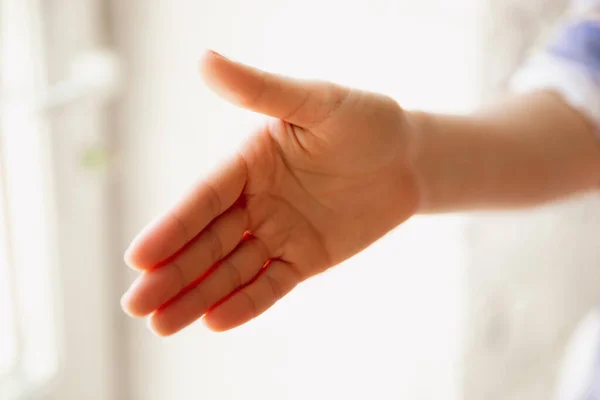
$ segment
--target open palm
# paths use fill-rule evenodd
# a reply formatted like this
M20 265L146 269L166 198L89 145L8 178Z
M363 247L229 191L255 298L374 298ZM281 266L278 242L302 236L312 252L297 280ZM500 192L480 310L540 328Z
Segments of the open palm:
M296 80L263 72L229 60L209 51L202 60L202 73L207 84L221 96L240 106L272 117L251 135L236 154L196 185L176 206L140 233L126 253L127 264L144 271L122 299L123 308L133 316L150 316L150 325L157 334L170 335L202 317L210 329L221 331L240 325L262 313L300 282L337 264L363 249L412 215L417 208L418 192L410 161L413 132L405 114L393 100L387 97L323 82Z

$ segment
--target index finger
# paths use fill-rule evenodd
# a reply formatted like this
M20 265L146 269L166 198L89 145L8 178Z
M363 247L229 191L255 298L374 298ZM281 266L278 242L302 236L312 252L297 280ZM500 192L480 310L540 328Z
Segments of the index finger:
M137 269L150 269L158 266L180 250L193 239L214 219L231 207L241 195L247 179L247 171L245 162L240 155L236 155L211 172L208 177L197 184L178 202L171 209L144 228L134 239L125 253L125 262L130 266Z

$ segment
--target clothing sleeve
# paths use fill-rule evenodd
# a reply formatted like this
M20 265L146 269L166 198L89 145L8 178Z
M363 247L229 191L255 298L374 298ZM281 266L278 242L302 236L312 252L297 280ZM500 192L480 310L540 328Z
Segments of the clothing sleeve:
M524 92L543 89L553 90L560 94L571 106L579 111L598 127L598 133L600 139L600 0L580 0L573 3L570 13L541 48L536 49L532 55L512 78L510 86L514 92Z

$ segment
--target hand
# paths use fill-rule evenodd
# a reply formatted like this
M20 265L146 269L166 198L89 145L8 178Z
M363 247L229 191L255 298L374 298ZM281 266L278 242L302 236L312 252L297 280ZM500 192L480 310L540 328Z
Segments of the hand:
M411 167L414 130L407 114L391 98L317 81L302 81L267 73L229 60L210 51L202 59L201 72L208 86L227 100L247 109L273 117L251 135L236 154L196 185L178 204L137 236L126 253L126 262L143 273L122 298L122 307L132 316L150 316L149 325L159 335L173 334L203 316L205 324L214 331L222 331L241 325L265 311L300 282L337 264L360 251L415 213L419 197L416 179Z

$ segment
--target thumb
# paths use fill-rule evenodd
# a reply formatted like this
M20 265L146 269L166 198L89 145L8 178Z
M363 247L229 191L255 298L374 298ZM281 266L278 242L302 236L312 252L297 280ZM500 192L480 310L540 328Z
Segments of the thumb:
M313 128L322 123L334 113L348 96L350 89L327 82L301 80L265 72L261 70L230 60L215 52L209 51L202 57L200 68L202 77L209 88L231 103L255 112L271 116L302 127Z

